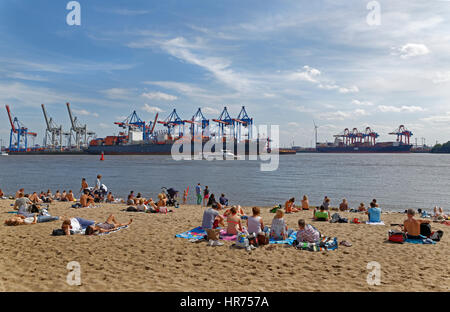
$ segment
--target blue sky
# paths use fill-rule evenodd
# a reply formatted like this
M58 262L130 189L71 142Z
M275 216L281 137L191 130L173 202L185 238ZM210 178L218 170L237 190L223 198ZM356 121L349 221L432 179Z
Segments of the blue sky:
M152 120L157 111L163 119L175 108L182 118L189 119L200 106L208 118L217 118L224 105L236 116L243 104L258 124L280 124L282 146L292 143L310 147L313 139L313 119L319 126L319 141L332 140L332 135L349 128L370 126L381 135L381 140L393 140L387 133L404 123L418 138L425 137L428 143L450 140L450 23L450 2L436 0L380 1L380 25L368 25L367 20L369 1L356 0L338 1L234 1L230 0L146 1L111 1L81 0L81 26L70 26L66 24L67 1L37 0L33 1L1 0L0 8L0 104L10 104L14 114L30 129L39 133L36 143L41 143L45 127L40 105L44 103L50 116L68 131L69 123L65 102L70 102L78 118L101 137L118 131L113 122L122 120L134 110L145 120ZM5 142L9 136L9 126L5 108L0 117L0 136Z

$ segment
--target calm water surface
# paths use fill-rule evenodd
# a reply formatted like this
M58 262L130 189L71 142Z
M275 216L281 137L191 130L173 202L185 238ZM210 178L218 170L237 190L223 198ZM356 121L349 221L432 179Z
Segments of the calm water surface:
M97 173L103 174L103 181L113 193L124 198L130 190L143 193L145 197L156 197L162 186L173 187L181 191L190 185L189 200L192 204L195 185L199 182L203 185L207 185L218 198L223 191L232 203L238 203L242 205L271 205L282 203L291 196L298 200L305 194L309 195L311 205L320 204L325 194L332 199L332 206L337 206L343 198L347 198L352 207L356 207L361 201L367 204L375 197L383 209L399 211L409 208L431 209L436 205L449 209L450 173L450 155L416 154L299 154L281 156L278 170L271 172L261 172L259 161L175 161L169 156L106 156L105 161L99 161L99 156L82 155L50 156L0 156L0 187L7 194L13 194L19 187L24 187L26 192L71 189L78 195L82 176L86 178L89 184L93 186Z

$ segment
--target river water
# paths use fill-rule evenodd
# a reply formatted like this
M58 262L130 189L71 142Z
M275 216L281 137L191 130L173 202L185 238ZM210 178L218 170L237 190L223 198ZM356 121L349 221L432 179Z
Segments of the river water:
M311 205L316 205L321 203L325 195L331 198L331 206L337 206L343 198L347 198L351 207L356 207L361 201L367 205L375 197L383 210L400 211L410 208L431 210L437 204L445 209L449 209L450 173L450 155L420 154L326 154L306 153L294 155L280 155L279 169L272 171L260 171L260 161L242 160L208 160L175 161L169 156L106 156L104 161L99 161L99 156L83 155L46 155L0 156L0 188L7 194L13 194L19 187L24 187L26 192L53 190L52 192L72 189L77 197L80 188L81 178L85 177L90 185L94 184L97 174L103 174L103 183L115 194L121 197L126 197L130 190L141 193L146 197L156 197L162 186L173 187L180 191L189 186L189 202L194 203L194 189L196 184L208 185L217 198L224 192L231 202L243 205L260 205L269 206L283 202L292 196L299 200L305 193L309 196Z

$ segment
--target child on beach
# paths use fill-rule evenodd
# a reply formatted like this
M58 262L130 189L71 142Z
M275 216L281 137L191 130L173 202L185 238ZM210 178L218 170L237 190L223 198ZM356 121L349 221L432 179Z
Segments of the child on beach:
M230 210L230 214L227 217L227 234L229 235L233 235L238 234L238 231L241 232L243 231L240 217L237 213L237 208L233 205Z
M283 220L284 214L283 210L279 209L278 209L275 216L272 221L270 229L270 237L271 237L277 240L283 240L287 238L287 234L288 228L284 219Z
M292 198L285 202L285 209L286 213L298 212L299 211L296 207L295 209L295 198Z
M247 226L248 232L249 234L253 233L258 234L263 231L264 227L263 221L260 215L260 208L258 207L253 207L252 210L253 215L248 217L247 220Z
M188 196L188 192L189 188L188 188L184 190L183 197L183 204L186 204Z

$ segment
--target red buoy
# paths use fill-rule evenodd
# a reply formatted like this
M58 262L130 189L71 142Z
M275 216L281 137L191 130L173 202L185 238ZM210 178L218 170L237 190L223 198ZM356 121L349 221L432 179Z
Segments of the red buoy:
M104 159L104 154L102 151L100 161L103 161Z

